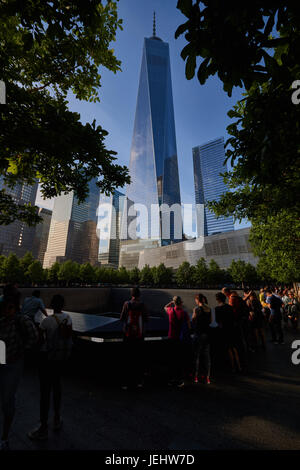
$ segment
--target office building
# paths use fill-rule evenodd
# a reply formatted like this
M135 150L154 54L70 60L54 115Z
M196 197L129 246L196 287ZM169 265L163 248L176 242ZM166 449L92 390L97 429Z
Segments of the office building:
M224 163L225 157L224 138L222 137L193 148L194 179L196 204L205 204L206 201L219 200L221 195L229 190L224 183L223 178L220 174L228 170ZM215 214L206 207L204 208L204 221L197 218L197 224L198 236L203 233L205 236L234 230L233 217L221 217L217 218Z
M27 251L33 251L33 242L35 230L35 227L30 227L24 222L17 220L8 225L0 225L0 254L7 256L10 253L14 253L19 257L23 257ZM21 205L26 204L30 204L34 206L36 198L38 186L37 182L31 186L24 183L15 185L14 188L10 188L4 184L3 177L0 177L0 190L4 189L6 194L12 196L14 202Z
M255 266L259 259L253 254L249 240L249 234L250 230L247 226L247 228L230 231L204 237L204 241L203 246L199 245L199 240L190 240L161 247L139 250L137 246L131 245L122 247L120 258L120 264L130 270L137 266L141 270L145 265L149 265L150 267L157 266L162 262L167 267L173 268L175 270L184 262L188 262L192 265L196 265L198 260L202 257L206 260L208 265L211 260L215 260L222 269L227 269L233 260L242 260Z
M44 208L39 208L39 216L43 219L35 228L33 243L33 256L40 261L43 266L45 253L47 248L48 241L51 221L52 215L52 211L48 209Z
M99 241L99 262L103 265L115 268L118 268L119 263L120 241L120 237L122 218L124 207L124 203L125 195L116 190L113 195L107 196L104 194L100 194L100 200L98 218L98 226L100 226L98 231Z
M99 240L97 234L97 210L99 202L99 188L96 184L95 178L89 184L89 194L85 202L79 204L73 192L55 198L46 253L44 259L44 268L48 268L56 261L62 262L68 260L76 261L81 264L87 262L94 264L98 263Z
M177 224L175 222L175 213L168 210L173 204L181 205L178 169L174 115L169 50L169 45L156 36L155 23L154 17L153 36L144 40L134 127L129 167L131 179L131 183L127 186L126 193L127 199L131 201L136 205L141 204L147 211L146 215L139 206L137 213L139 218L136 227L136 238L143 244L157 246L168 244L182 240L182 221L180 205ZM151 214L151 206L158 208ZM132 240L132 236L127 237Z

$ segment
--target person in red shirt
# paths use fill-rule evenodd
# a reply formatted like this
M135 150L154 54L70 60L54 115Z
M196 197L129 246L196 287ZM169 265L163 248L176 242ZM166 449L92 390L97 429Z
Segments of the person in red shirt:
M172 301L167 304L164 308L169 320L169 329L168 333L170 358L169 357L170 373L170 378L169 383L173 385L177 385L181 387L185 385L183 380L185 375L186 364L188 353L188 347L191 325L189 315L183 308L183 303L181 297L175 296Z

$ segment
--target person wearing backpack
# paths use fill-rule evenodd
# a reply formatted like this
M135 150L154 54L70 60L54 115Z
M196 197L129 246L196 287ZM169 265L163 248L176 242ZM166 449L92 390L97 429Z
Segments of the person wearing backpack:
M24 355L25 350L30 348L38 342L38 333L33 323L29 317L20 315L20 292L15 288L12 289L6 289L0 303L0 340L5 343L5 363L0 363L0 395L3 418L3 427L0 442L0 450L9 450L9 435L15 414L16 400L16 394L23 371Z
M39 355L39 366L38 366L40 385L40 426L27 434L31 440L47 440L48 436L48 418L50 406L50 402L51 390L53 390L54 412L54 422L53 431L59 431L62 425L61 412L61 378L65 364L71 353L72 347L72 321L69 315L62 311L64 304L64 298L60 295L54 295L51 302L50 307L53 311L53 315L49 316L42 321L40 325L41 341L42 345Z
M128 387L136 386L140 388L143 386L144 359L144 346L145 324L147 321L147 310L145 304L140 299L141 295L138 287L131 288L131 300L124 302L120 318L121 322L123 322L123 335L124 357L125 355L122 382L122 389L127 391Z
M174 296L172 301L167 304L164 308L169 320L169 329L168 333L169 349L169 384L184 387L187 375L189 351L191 325L189 315L183 308L183 303L181 297L177 296Z
M196 307L194 308L192 318L192 325L194 333L194 352L195 360L194 379L194 383L199 383L199 377L200 365L202 370L201 381L206 384L210 384L210 371L211 365L210 352L209 331L212 318L211 314L211 310L208 306L206 297L200 293L195 298Z

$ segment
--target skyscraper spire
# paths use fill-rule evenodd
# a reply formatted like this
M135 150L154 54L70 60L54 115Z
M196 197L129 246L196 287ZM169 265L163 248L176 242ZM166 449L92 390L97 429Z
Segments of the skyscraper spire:
M156 23L155 10L153 13L153 37L156 37Z

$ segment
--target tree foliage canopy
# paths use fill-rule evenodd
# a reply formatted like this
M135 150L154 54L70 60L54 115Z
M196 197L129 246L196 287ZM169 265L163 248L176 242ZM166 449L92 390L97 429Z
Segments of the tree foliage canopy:
M298 63L299 51L299 5L295 1L265 0L253 0L240 3L233 0L221 1L201 0L178 0L177 7L187 18L186 22L178 27L175 34L175 39L185 33L185 37L188 43L181 52L181 56L186 62L186 76L189 80L194 77L197 66L197 56L203 59L198 67L197 76L200 84L204 84L209 77L217 73L224 85L224 90L231 96L233 86L245 87L248 91L254 83L262 83L274 79L274 72L279 72L278 68L281 64L284 68ZM278 51L281 57L274 58L274 51ZM278 33L276 37L270 36L274 30ZM282 57L282 64L276 61Z
M284 225L287 216L295 222L292 231L298 241L300 236L298 221L300 213L300 163L300 103L292 99L295 86L300 84L300 4L289 0L281 1L257 0L242 2L216 0L210 1L178 0L177 8L188 18L186 22L178 27L175 37L185 34L187 44L180 54L186 62L186 78L190 79L194 77L197 66L197 58L202 58L197 73L200 84L204 84L209 77L217 73L223 83L225 91L231 96L233 86L244 87L246 91L243 99L227 114L235 121L226 128L230 136L227 142L226 161L230 161L231 170L224 173L224 178L230 190L217 201L207 201L207 205L219 216L233 216L237 221L247 217L253 224L252 232L252 243L261 257L265 251L262 236L276 250L273 259L277 258L278 266L286 266L288 279L294 270L295 251L289 249L288 243L277 243L277 236L274 232L274 225L280 234L286 233L286 242L290 239ZM274 265L270 269L274 276L277 271L278 280L284 278Z
M41 264L40 261L36 260L30 264L26 273L28 277L34 284L38 284L43 282L45 277L44 274L44 272Z
M254 254L260 257L260 263L258 269L259 274L264 274L264 277L275 279L283 283L295 282L300 280L300 220L294 216L294 214L287 211L281 211L277 216L268 216L267 223L262 223L260 219L253 220L253 227L250 234L250 241L253 247Z
M260 262L257 269L249 263L241 260L233 260L228 269L221 269L214 259L210 260L208 267L203 258L199 259L196 265L191 265L187 262L183 262L176 271L162 263L158 266L150 267L146 265L140 270L136 268L128 270L123 266L117 269L107 266L94 266L89 263L79 264L70 260L55 263L48 269L43 269L40 262L34 259L31 253L27 253L20 259L12 253L7 256L0 255L0 283L16 283L20 285L31 285L35 284L55 286L86 285L139 285L143 287L154 287L159 288L170 287L197 288L220 287L234 282L238 286L246 283L253 286L259 285L260 281L290 283L299 277L299 263L296 259L293 266L287 258L281 267L278 255L273 256L273 250L277 253L276 249L280 246L283 235L282 233L269 244L265 240L260 238L255 241L257 248L256 254L262 253ZM289 242L291 246L290 250L294 250L297 243L293 238L294 234L292 224L285 219L286 225L290 232Z
M300 192L299 162L300 146L300 106L294 105L291 99L293 91L292 85L295 80L300 78L300 66L299 62L300 50L300 7L295 1L248 1L241 4L233 1L208 1L178 0L177 8L189 19L176 30L176 37L184 33L188 42L181 54L186 63L186 78L191 79L195 73L197 56L202 58L197 74L200 83L204 84L209 77L217 73L223 83L225 91L230 95L233 87L237 86L246 88L245 97L228 114L232 118L237 120L226 129L231 136L227 142L226 160L230 160L233 169L225 174L225 180L231 190L222 196L220 201L210 201L209 205L218 215L233 216L240 220L246 217L250 219L267 211L275 214L282 209L300 210L300 203L295 198L295 194Z
M252 284L256 282L257 282L258 278L256 270L254 266L249 263L248 263L243 260L232 260L230 267L228 269L232 279L235 283L242 283L244 286L244 283L248 283Z
M168 286L172 284L173 278L173 271L171 268L167 268L164 264L165 263L160 263L157 267L153 267L151 268L154 285L158 287L163 287Z
M150 267L148 266L150 265L146 265L141 269L140 276L140 283L144 285L152 285L153 283L153 275Z
M193 283L194 273L195 267L191 266L189 262L185 261L180 265L176 271L175 275L175 279L178 286L182 287L186 287L191 285Z
M81 124L79 114L68 110L67 94L71 92L80 100L99 101L98 89L101 85L101 67L116 73L121 67L109 45L115 38L117 29L122 27L122 22L117 16L117 1L85 0L54 0L50 1L32 0L25 2L18 0L0 1L0 79L6 83L6 105L0 105L0 172L6 185L12 187L17 183L32 184L39 179L43 197L50 198L72 190L81 202L88 194L88 182L93 178L99 178L99 187L102 191L109 192L129 181L127 168L116 164L115 152L106 149L104 141L107 132L97 122ZM0 193L1 223L11 223L16 218L32 225L40 219L34 209L28 205L19 206L3 189Z
M202 256L197 262L194 272L194 283L198 286L204 285L207 280L208 276L208 268L206 262L206 261Z

